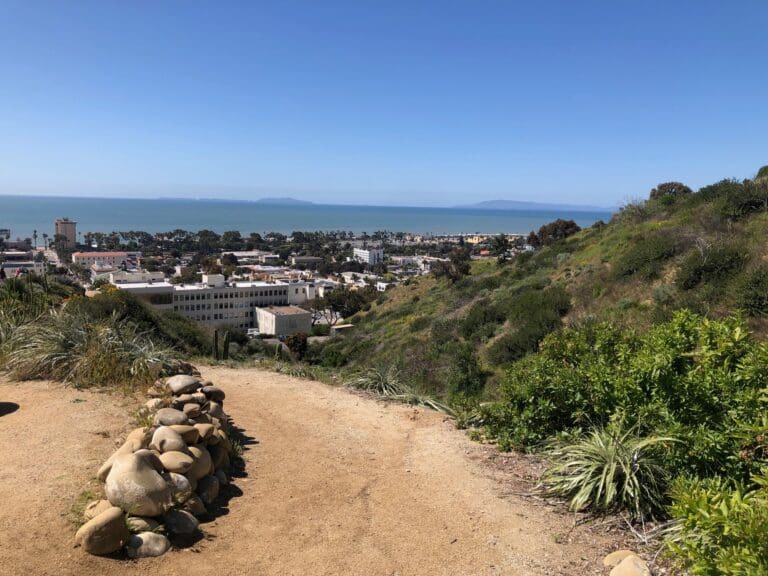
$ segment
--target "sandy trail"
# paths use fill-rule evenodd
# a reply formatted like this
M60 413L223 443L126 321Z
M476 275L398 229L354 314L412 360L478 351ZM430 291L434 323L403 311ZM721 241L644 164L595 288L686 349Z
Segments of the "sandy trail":
M130 427L129 401L106 395L71 390L49 383L0 383L0 402L18 403L19 410L0 416L0 574L53 575L71 574L254 575L555 575L603 574L598 560L613 545L609 537L583 528L573 529L572 517L514 496L502 496L504 482L482 462L483 447L473 443L437 413L378 402L337 388L257 370L216 368L202 368L203 376L226 390L226 409L247 437L259 440L246 446L244 476L237 479L228 512L203 526L206 537L188 549L172 551L161 558L130 561L92 557L73 547L74 528L67 513L76 497L88 485L98 467Z

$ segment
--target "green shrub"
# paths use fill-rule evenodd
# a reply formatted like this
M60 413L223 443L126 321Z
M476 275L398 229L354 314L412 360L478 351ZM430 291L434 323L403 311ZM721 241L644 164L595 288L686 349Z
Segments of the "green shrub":
M547 451L550 462L542 480L548 493L567 499L570 509L577 511L589 510L597 512L626 511L635 519L657 516L663 513L668 474L664 467L661 451L663 444L673 442L671 438L650 437L642 438L636 436L634 430L622 431L617 425L593 430L575 441L557 442Z
M651 279L658 276L663 266L664 262L676 254L678 250L678 242L670 233L654 233L649 235L635 239L617 260L614 266L614 275L619 278L631 276L636 274L644 279Z
M676 523L668 539L669 546L682 568L693 574L702 575L757 576L768 573L768 548L765 543L765 538L768 533L768 493L766 486L768 479L762 475L754 479L755 485L748 487L741 485L731 486L726 480L719 478L703 480L682 478L675 482L671 490L672 502L670 512Z
M745 252L742 248L730 245L721 245L706 248L699 250L695 250L684 259L678 271L677 282L680 287L685 290L691 289L702 283L708 283L726 280L742 269L745 263Z
M494 335L498 327L505 321L505 313L487 300L481 300L472 306L468 313L461 322L459 326L460 333L465 338L477 342L486 341Z
M761 265L743 276L738 282L735 290L736 298L736 302L739 307L751 316L765 316L768 312L768 265Z

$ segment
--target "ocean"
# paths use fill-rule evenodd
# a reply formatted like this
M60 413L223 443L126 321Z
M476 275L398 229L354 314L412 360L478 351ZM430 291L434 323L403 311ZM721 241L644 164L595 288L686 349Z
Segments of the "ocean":
M610 211L539 210L512 210L498 211L458 208L391 207L336 205L269 205L245 201L177 199L119 199L23 196L0 196L0 228L10 228L12 239L31 237L34 230L38 231L38 243L44 232L52 238L55 218L67 217L76 221L79 233L139 230L152 233L183 229L193 231L208 229L219 233L229 230L237 230L244 234L274 232L346 230L357 233L383 230L431 234L476 233L527 233L556 218L573 219L583 228L600 219L607 221L612 216Z

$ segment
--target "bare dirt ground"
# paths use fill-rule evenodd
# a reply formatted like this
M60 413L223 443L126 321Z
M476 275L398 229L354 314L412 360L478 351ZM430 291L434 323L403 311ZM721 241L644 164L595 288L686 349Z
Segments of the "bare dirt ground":
M573 516L518 494L529 486L523 462L474 443L438 413L383 403L341 389L258 370L240 370L202 367L203 375L227 391L226 410L243 431L245 442L245 469L235 481L223 514L202 526L205 537L186 549L173 550L161 558L136 561L91 557L73 546L72 504L92 484L95 471L131 427L132 401L109 395L67 389L53 383L0 383L0 575L55 575L261 575L571 575L604 574L600 561L604 554L616 548L619 536L600 525L575 525Z

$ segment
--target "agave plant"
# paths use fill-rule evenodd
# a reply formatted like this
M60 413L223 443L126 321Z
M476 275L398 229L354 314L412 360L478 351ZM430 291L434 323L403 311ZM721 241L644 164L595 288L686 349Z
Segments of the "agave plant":
M668 437L637 437L634 429L623 431L616 426L593 429L589 434L573 443L557 443L550 446L548 453L551 462L542 479L544 487L548 493L566 499L571 509L576 511L587 510L601 512L614 510L627 511L633 519L642 519L662 511L664 506L664 497L668 480L668 474L661 464L660 451L664 444L676 441Z

